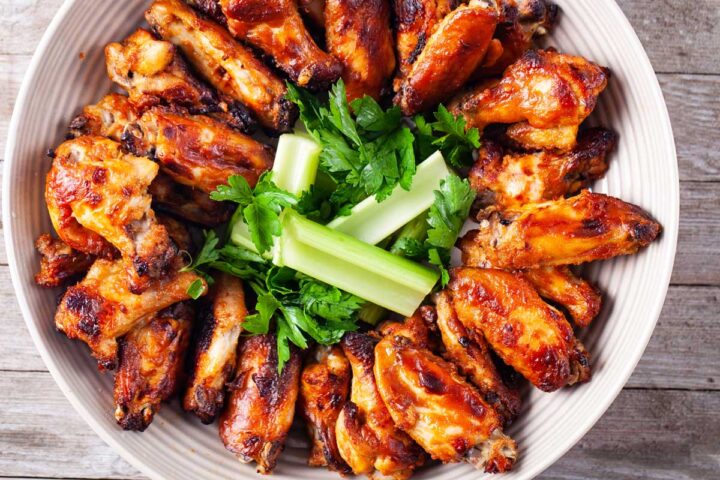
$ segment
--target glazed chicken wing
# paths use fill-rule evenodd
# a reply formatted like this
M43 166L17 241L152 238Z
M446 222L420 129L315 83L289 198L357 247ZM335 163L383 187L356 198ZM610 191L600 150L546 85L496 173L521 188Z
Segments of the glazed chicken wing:
M182 379L183 365L190 338L190 332L194 314L192 307L187 303L179 303L160 312L145 325L134 329L119 341L118 364L114 385L115 417L119 425L125 430L144 431L150 424L164 401L169 401L175 393Z
M211 423L220 412L224 404L226 382L230 381L236 365L237 348L243 322L247 314L242 283L238 278L223 273L216 276L216 283L212 286L210 294L212 305L203 320L195 349L190 379L184 397L183 406L185 410L193 412L206 424Z
M602 298L599 291L587 281L574 274L568 266L558 266L556 267L545 267L527 270L523 272L523 276L533 285L540 296L561 306L566 310L576 325L580 327L587 327L600 311L602 303Z
M122 260L112 261L98 258L91 267L84 279L67 290L61 299L55 315L55 324L58 329L71 339L78 339L88 344L100 367L106 369L112 369L116 367L118 345L117 338L124 335L137 326L145 323L157 312L175 303L189 299L187 289L194 281L204 281L194 273L188 272L173 273L160 281L153 282L149 288L140 294L133 294L128 287L127 278Z
M496 411L504 425L510 424L520 412L521 402L519 391L506 385L494 363L488 345L484 338L469 335L457 316L448 292L441 292L436 295L437 325L442 337L442 342L445 348L444 357L457 366L460 372L477 387L487 403Z
M497 24L497 16L495 11L479 0L471 0L469 4L462 5L447 15L438 25L434 33L429 37L425 46L417 57L400 86L394 101L399 105L403 113L409 116L429 109L453 95L470 77L485 56Z
M340 346L317 346L311 354L301 374L298 407L301 414L305 420L312 443L308 465L317 467L325 466L342 474L348 474L351 470L340 455L336 439L335 430L338 417L349 396L351 375L350 365Z
M393 0L396 34L395 39L397 52L398 70L394 83L394 90L397 91L430 38L443 18L458 6L458 0Z
M425 457L418 445L406 434L396 427L377 389L373 371L374 363L374 349L377 341L368 335L356 333L347 333L340 344L350 363L352 370L351 399L343 408L338 418L336 426L336 436L340 454L356 475L363 474L373 478L379 475L397 480L403 480L409 477L413 470L424 463Z
M87 253L107 257L112 245L118 249L122 255L133 292L140 293L153 280L165 277L175 264L177 250L163 226L157 223L151 204L151 197L147 192L148 187L158 172L158 165L147 159L123 153L118 143L102 137L82 136L65 142L57 148L52 167L47 176L45 197L52 222L60 238L72 248Z
M387 0L327 0L325 8L325 20L327 48L343 65L342 78L346 87L348 101L367 95L379 100L395 69L395 57L390 19L390 7Z
M305 27L299 12L296 0L277 0L270 2L262 0L218 0L227 21L228 30L236 37L258 48L271 58L277 66L288 75L291 80L300 86L316 90L325 89L339 78L343 67L337 60L320 49L316 44Z
M138 122L129 128L124 143L128 149L137 155L150 155L158 161L163 171L176 182L209 193L213 192L218 186L227 184L229 176L236 175L243 176L253 188L261 174L272 166L273 158L273 151L270 147L219 122L203 115L187 115L165 108L153 108L145 113Z
M66 284L76 279L88 270L94 261L96 257L74 250L61 240L53 238L50 234L42 234L37 239L34 246L41 256L40 266L40 270L35 276L35 280L36 284L46 287L58 287Z
M281 374L278 374L278 356L275 335L260 335L251 337L243 342L239 355L235 380L228 386L230 393L226 407L220 419L220 436L226 448L244 462L256 461L259 473L266 474L271 473L283 448L286 437L293 421L295 406L299 388L300 364L300 355L293 347L290 358L285 364Z
M527 51L520 59L506 70L501 81L491 88L480 87L455 99L450 106L452 112L465 118L468 128L477 127L481 129L492 123L511 123L526 122L531 129L549 129L561 138L567 137L574 138L577 134L578 127L595 108L598 96L606 88L609 74L607 70L581 57L562 54L550 50L544 51ZM573 147L575 143L569 144L556 145L561 148ZM549 135L546 139L552 140L555 136ZM555 145L543 145L545 149Z
M564 386L589 379L590 373L588 356L579 341L575 339L573 331L563 314L543 301L530 283L520 275L499 270L464 267L452 270L448 290L459 320L471 335L485 339L502 360L540 389L547 392L556 390Z
M167 175L161 172L151 184L148 191L152 196L154 209L171 214L183 219L204 226L213 227L228 221L235 208L227 202L217 202L212 200L206 192L176 183Z
M376 345L374 372L378 391L397 427L408 433L434 459L446 463L451 462L466 461L489 472L503 472L512 468L516 455L516 444L502 433L502 423L500 417L485 401L482 396L457 373L454 366L431 353L427 348L407 337L401 328L387 335Z
M218 90L232 99L248 107L267 130L274 133L288 132L293 126L298 115L297 107L284 97L287 91L283 82L248 49L239 43L220 25L202 18L189 7L179 0L156 0L146 13L146 19L157 33L163 38L179 47L199 73Z
M522 153L510 151L504 153L501 145L490 140L483 140L477 160L469 175L470 184L478 194L479 203L483 206L495 205L500 209L519 205L557 199L569 194L574 194L605 174L607 170L607 156L615 146L618 137L612 132L598 128L585 131L580 134L577 146L569 153L560 153L545 151Z
M104 97L96 104L84 107L82 113L73 119L69 127L71 137L87 135L105 136L120 143L127 125L137 120L138 116L135 108L126 96L115 93L111 93Z
M575 197L535 204L529 204L501 212L495 211L486 219L481 222L479 229L468 232L459 242L464 264L470 266L489 267L513 270L559 265L571 265L611 258L620 255L633 254L653 241L661 231L661 226L640 208L612 197L585 190Z

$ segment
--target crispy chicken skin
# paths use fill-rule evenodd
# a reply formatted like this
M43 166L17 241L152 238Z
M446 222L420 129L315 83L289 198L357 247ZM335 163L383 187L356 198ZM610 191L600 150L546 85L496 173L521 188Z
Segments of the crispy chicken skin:
M144 431L150 424L164 401L169 401L176 392L182 379L183 365L190 338L190 332L194 314L193 307L184 301L160 312L145 325L136 328L119 340L118 365L114 386L115 416L118 423L124 430Z
M283 449L285 440L293 420L299 387L300 367L301 360L298 351L292 347L290 358L284 366L282 373L278 374L278 359L275 335L257 335L249 338L243 342L239 356L235 378L228 386L230 393L226 407L220 419L220 436L227 450L236 455L241 462L255 461L259 473L267 474L272 472Z
M159 162L162 170L176 182L209 193L213 192L218 186L227 184L229 177L233 175L243 176L251 186L255 185L260 175L271 167L273 162L273 149L262 143L229 127L223 123L203 115L185 115L180 111L159 107L147 111L133 127L127 130L134 133L125 137L125 146L137 155L150 155Z
M113 140L120 142L127 125L137 120L138 116L136 110L130 102L127 96L115 93L111 93L102 98L98 103L84 107L81 113L72 120L69 127L70 136L75 137L86 135L94 135L107 137Z
M262 0L219 0L223 12L226 17L229 31L236 37L258 48L271 58L278 68L285 72L291 80L300 86L314 90L326 89L339 78L343 67L335 58L321 50L316 44L305 27L299 12L296 0L277 0L270 2Z
M447 99L468 80L485 56L497 24L497 13L479 0L471 0L469 4L462 5L450 13L439 23L402 82L394 101L399 105L403 113L409 116L436 106Z
M519 391L506 385L494 363L487 342L483 337L471 336L459 320L448 292L439 292L435 298L437 314L437 325L440 332L445 350L443 355L445 359L455 364L459 370L480 392L488 404L496 411L504 425L509 425L520 413L521 401Z
M351 470L340 455L337 444L335 430L338 417L349 396L351 376L350 364L339 346L322 346L318 345L311 353L302 371L300 382L300 394L297 407L305 420L312 443L308 464L317 467L327 466L331 470L347 475Z
M602 297L600 293L592 284L576 275L566 266L559 266L555 267L544 267L523 271L523 276L533 285L540 296L561 306L567 311L575 324L580 327L587 327L599 313L602 305Z
M607 70L581 57L563 54L550 50L527 51L520 59L506 70L501 81L491 88L480 87L456 98L450 106L452 112L465 118L468 128L477 127L481 129L492 123L511 123L526 122L534 129L561 129L559 133L577 135L577 128L594 109L599 95L606 88L609 75Z
M218 202L211 200L208 194L202 191L176 183L168 176L161 172L151 184L148 190L153 199L153 208L159 211L168 213L177 217L199 225L212 227L228 221L234 208L226 202Z
M171 274L161 281L153 282L150 287L140 294L134 294L129 289L124 266L121 260L112 261L98 258L91 267L84 279L76 285L69 287L61 299L55 315L55 324L58 329L71 339L78 339L87 343L102 369L114 369L117 363L117 338L124 335L137 326L145 323L157 312L175 303L189 299L187 289L196 280L204 281L194 273L182 272Z
M336 423L336 437L340 454L356 475L364 474L371 478L388 477L397 480L407 479L414 469L422 465L425 460L425 455L416 443L405 433L396 427L377 389L373 371L376 340L368 335L356 333L347 333L340 344L352 367L351 399L343 408Z
M40 270L34 277L37 285L50 288L62 286L75 280L87 271L95 260L94 256L74 250L61 240L54 238L49 234L41 234L35 242L35 248L41 256L40 265Z
M385 336L376 346L374 372L378 391L397 427L408 433L434 459L446 463L451 462L466 461L489 472L503 472L512 468L516 455L516 443L503 434L501 418L479 393L458 374L455 367L429 351L422 340L417 343L416 338L419 322L415 321L410 329L395 329Z
M612 197L584 190L578 196L543 203L523 205L503 212L493 211L480 224L479 229L468 232L459 242L464 264L469 266L488 267L514 270L559 265L571 265L606 259L621 255L633 254L653 241L661 231L661 226L640 208Z
M118 143L102 137L82 136L65 142L57 148L52 166L47 176L45 197L52 222L60 238L72 248L86 253L105 256L111 251L110 244L117 248L122 255L130 281L132 291L138 293L147 287L150 281L166 276L175 262L177 250L163 226L157 223L154 212L151 207L151 197L147 192L148 187L157 174L159 166L150 160L123 153Z
M505 136L509 141L520 149L529 151L536 150L554 150L560 152L567 152L571 150L576 146L579 129L577 125L566 125L549 128L538 128L534 127L527 122L521 122L509 126L506 131Z
M156 0L146 13L146 19L156 32L164 39L179 47L199 73L219 91L250 109L264 128L270 132L279 133L290 131L298 115L297 107L284 97L287 92L284 83L249 50L238 42L222 26L201 17L188 6L179 0Z
M495 205L499 208L506 208L519 205L557 199L569 194L574 194L605 174L608 168L607 155L616 147L617 135L600 127L581 132L576 148L567 153L559 153L551 151L527 152L504 151L499 143L489 140L484 140L478 154L478 158L469 174L470 184L478 194L479 203L483 206Z
M581 344L575 338L571 327L561 312L545 303L537 293L532 285L520 275L500 270L462 267L453 269L448 289L458 318L471 335L484 338L504 362L512 367L538 388L549 393L564 386L589 379L590 374L589 359Z
M190 231L185 224L170 216L162 213L156 215L157 221L166 228L168 234L180 251L192 253L194 249L194 243Z
M458 6L460 0L393 0L393 5L395 16L395 28L396 32L395 39L397 52L398 70L394 83L395 91L399 90L401 83L409 73L413 64L425 47L429 39L442 19Z
M196 343L188 387L184 395L183 406L185 410L193 412L206 424L211 423L220 412L224 404L226 382L230 380L236 365L238 340L242 331L242 323L247 315L242 282L236 277L222 273L216 276L216 283L211 287L210 298L211 306L205 314Z
M387 0L327 0L325 7L325 20L327 48L344 66L342 77L346 87L348 101L368 95L378 100L386 88L395 69L395 56L390 19L390 6Z

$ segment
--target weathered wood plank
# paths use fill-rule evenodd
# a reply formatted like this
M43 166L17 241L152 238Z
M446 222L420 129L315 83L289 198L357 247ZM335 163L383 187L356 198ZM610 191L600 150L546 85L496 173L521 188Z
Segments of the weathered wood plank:
M700 392L625 390L593 429L569 452L558 462L542 475L542 479L567 479L604 480L608 479L639 480L703 480L717 479L720 471L720 458L718 454L718 439L720 435L720 417L716 413L720 407L720 392Z
M0 43L0 54L32 54L42 35L64 0L3 0L0 4Z

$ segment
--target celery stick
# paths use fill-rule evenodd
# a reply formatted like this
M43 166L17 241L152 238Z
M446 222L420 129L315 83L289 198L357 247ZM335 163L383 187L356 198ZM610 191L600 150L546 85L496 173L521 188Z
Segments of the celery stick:
M441 180L451 174L439 150L420 164L414 177L411 189L407 191L398 185L393 191L390 196L379 204L374 196L364 200L353 208L350 215L337 218L330 222L327 226L373 245L390 235L429 208L435 201L434 191L439 189Z
M230 239L233 244L243 247L254 252L258 251L252 239L247 225L244 221L242 217L239 217L232 226Z
M387 317L388 313L387 309L369 302L364 304L358 312L358 318L367 324L375 326L376 325L385 318Z
M303 192L308 190L315 181L322 147L307 135L299 134L282 134L279 139L272 171L274 183L280 188L299 197Z
M279 238L274 261L277 265L289 267L344 290L371 302L406 316L411 315L438 281L438 273L424 266L365 243L345 234L308 220L292 210L286 210L283 214L283 233Z

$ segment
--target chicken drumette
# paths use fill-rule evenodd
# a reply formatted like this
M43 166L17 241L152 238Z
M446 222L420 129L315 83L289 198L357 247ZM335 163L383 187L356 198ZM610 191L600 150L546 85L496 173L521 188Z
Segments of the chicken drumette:
M138 117L137 112L127 96L115 93L111 93L101 99L98 103L84 107L81 113L72 120L69 127L70 134L73 138L85 135L93 135L107 137L115 141L120 142L128 124L136 121Z
M94 256L83 253L73 249L60 239L55 239L49 234L42 234L37 239L34 246L41 256L40 266L40 270L35 276L35 282L39 285L46 287L59 287L76 279L87 271L95 260Z

